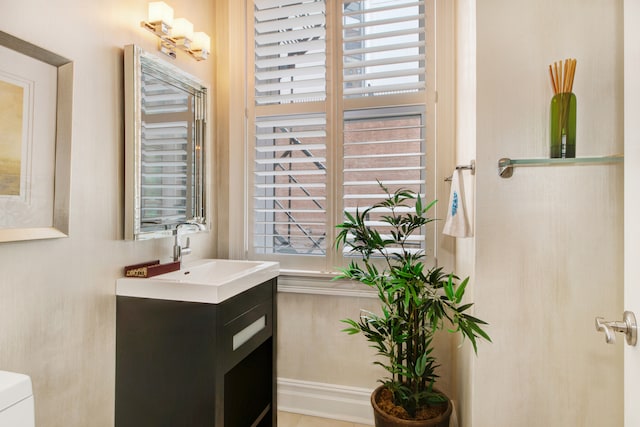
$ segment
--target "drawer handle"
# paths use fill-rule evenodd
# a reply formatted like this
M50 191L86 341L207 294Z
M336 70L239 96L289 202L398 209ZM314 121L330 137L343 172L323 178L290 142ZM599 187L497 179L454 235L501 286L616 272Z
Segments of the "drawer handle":
M234 335L232 339L232 346L233 352L240 347L261 331L266 327L266 315L264 315L258 319Z

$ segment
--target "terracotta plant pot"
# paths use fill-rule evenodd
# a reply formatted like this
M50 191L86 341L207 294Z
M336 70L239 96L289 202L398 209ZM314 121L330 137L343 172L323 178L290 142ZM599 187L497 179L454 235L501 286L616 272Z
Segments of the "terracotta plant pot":
M447 397L447 407L444 413L437 417L425 420L411 420L401 419L388 414L380 409L377 403L377 397L378 395L385 386L380 386L374 390L371 396L371 403L374 411L375 427L449 427L450 418L452 413L452 402ZM440 393L444 395L443 393L438 391Z

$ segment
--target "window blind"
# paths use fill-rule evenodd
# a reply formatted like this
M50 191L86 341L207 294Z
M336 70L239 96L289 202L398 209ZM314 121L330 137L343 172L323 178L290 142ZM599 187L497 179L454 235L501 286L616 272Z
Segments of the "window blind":
M326 253L326 116L320 114L280 117L265 117L256 119L256 139L254 167L255 180L254 189L254 249L256 253L267 254L297 254L322 255Z
M281 104L297 102L322 101L326 99L326 50L325 5L324 0L293 1L257 0L254 3L255 99L256 105Z
M343 0L343 93L345 98L351 98L424 91L425 59L424 0L363 0L357 1Z
M380 184L392 192L399 188L409 189L425 198L425 158L424 113L415 107L361 110L346 112L344 117L343 156L343 207L345 211L352 213L363 210L382 200L387 196ZM391 238L388 227L380 219L391 212L387 209L377 208L371 212L367 225L377 229L383 237ZM414 252L424 249L425 231L411 236L409 249ZM413 210L412 205L398 210Z

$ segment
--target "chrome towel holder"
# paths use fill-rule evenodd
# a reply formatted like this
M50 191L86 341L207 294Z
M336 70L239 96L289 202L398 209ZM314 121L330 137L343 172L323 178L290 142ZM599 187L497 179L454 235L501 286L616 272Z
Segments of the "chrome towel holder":
M469 165L457 165L454 170L470 170L472 175L475 175L475 171L476 169L475 164L475 160L471 160ZM445 181L449 182L452 181L452 175L445 178Z

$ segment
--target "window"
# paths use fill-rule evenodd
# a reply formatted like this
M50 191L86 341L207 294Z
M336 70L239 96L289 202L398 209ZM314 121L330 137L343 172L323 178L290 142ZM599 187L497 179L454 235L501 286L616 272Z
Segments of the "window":
M248 0L253 31L249 41L251 63L249 113L250 178L249 219L249 253L252 258L279 259L283 268L330 271L343 262L334 247L335 225L342 221L342 211L366 207L384 197L378 181L392 191L399 187L409 188L428 198L426 193L428 144L433 144L433 107L428 101L433 90L431 80L433 42L432 29L433 3L428 0ZM424 235L415 239L416 250L425 247ZM372 227L380 225L376 218L371 218Z
M254 249L256 254L291 254L326 255L327 220L326 155L326 116L320 115L291 115L283 117L263 117L256 119L254 206Z
M425 171L424 114L418 106L408 108L393 108L358 110L345 112L343 126L343 198L342 209L351 213L378 202L384 194L380 187L379 182L392 191L399 187L410 189L424 196L425 190ZM379 231L384 234L385 228L380 217L390 212L381 210L372 214L378 216L370 218L369 225L379 227ZM425 238L424 231L419 234L413 234L412 239L416 250L424 249Z

